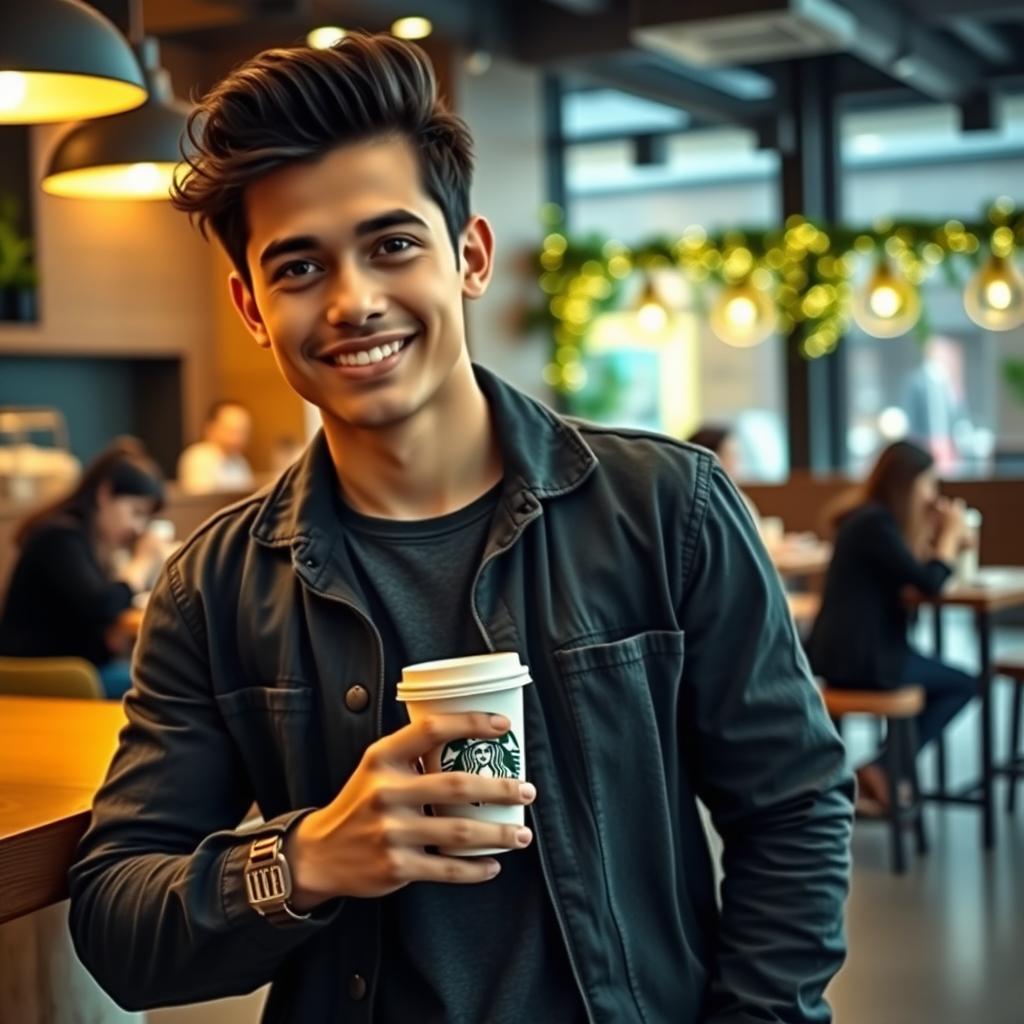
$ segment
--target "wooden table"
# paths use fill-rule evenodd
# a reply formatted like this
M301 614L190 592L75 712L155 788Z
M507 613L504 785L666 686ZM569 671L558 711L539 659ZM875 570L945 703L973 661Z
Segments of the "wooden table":
M125 716L119 702L42 698L0 697L0 923L52 904L67 897L66 875L77 843L87 827L92 800L113 755Z
M973 582L952 582L938 595L931 597L917 593L907 595L910 606L931 605L934 609L934 641L935 655L941 658L943 647L942 609L948 607L965 607L973 612L979 649L979 682L981 705L981 749L982 771L980 781L955 794L946 788L944 747L939 739L938 791L926 797L939 802L978 806L982 812L983 844L990 849L996 840L993 806L993 778L1004 771L994 765L993 714L991 695L992 673L992 617L995 613L1024 605L1024 569L1017 567L985 567Z
M785 580L791 580L796 578L819 575L826 572L831 561L833 550L832 545L825 541L818 540L810 542L785 542L769 549L770 556L780 576Z

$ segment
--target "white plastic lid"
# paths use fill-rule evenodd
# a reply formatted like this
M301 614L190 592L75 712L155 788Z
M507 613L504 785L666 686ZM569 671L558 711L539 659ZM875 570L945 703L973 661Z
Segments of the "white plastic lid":
M402 678L397 687L398 700L423 699L437 699L442 693L447 697L457 693L482 693L524 685L530 681L527 668L521 662L516 652L496 653L420 663L403 668Z

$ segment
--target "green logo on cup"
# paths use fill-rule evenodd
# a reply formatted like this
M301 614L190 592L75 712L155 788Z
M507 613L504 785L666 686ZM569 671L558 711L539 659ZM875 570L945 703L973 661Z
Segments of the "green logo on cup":
M510 731L496 739L460 739L446 744L442 751L440 765L442 771L462 771L486 777L503 778L518 778L520 767L520 747L513 733Z

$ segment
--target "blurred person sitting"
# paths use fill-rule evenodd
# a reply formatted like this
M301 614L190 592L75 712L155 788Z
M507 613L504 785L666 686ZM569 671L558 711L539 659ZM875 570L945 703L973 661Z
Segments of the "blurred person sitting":
M807 643L812 669L832 687L858 689L890 689L912 684L925 688L927 705L918 720L918 750L936 738L978 690L977 679L937 659L926 657L912 648L907 637L909 618L903 592L908 585L928 595L938 594L950 576L957 554L966 541L963 501L941 498L932 455L916 445L901 440L883 450L864 485L840 497L824 515L836 534L833 558L826 578L822 606ZM857 771L865 806L881 812L890 805L889 785L880 757Z
M740 465L740 451L738 442L732 428L722 425L703 424L688 438L688 442L709 449L717 456L723 469L733 482L736 483ZM761 528L761 516L755 504L738 486L737 488L756 525Z
M205 422L204 440L188 446L179 457L177 472L179 486L185 492L191 494L204 494L228 491L247 492L255 487L252 469L244 454L250 441L252 426L251 414L245 406L234 400L221 400L212 405Z
M107 697L120 698L130 685L130 669L124 637L115 629L118 618L130 607L136 594L150 589L167 552L165 542L146 530L152 516L161 508L164 498L163 476L138 442L120 438L90 463L71 492L29 515L14 535L20 550L0 616L0 654L19 657L82 657L97 666Z

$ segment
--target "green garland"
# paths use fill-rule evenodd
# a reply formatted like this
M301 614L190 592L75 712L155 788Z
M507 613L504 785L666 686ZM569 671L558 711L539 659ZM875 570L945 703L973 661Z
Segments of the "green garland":
M964 272L979 267L986 247L995 255L1009 256L1017 245L1024 245L1024 212L1016 212L1013 200L1003 196L990 205L979 222L881 221L868 228L816 224L798 215L788 218L783 228L766 231L733 229L712 236L699 226L690 226L678 239L656 238L632 247L595 235L577 239L564 234L562 209L550 203L542 212L547 234L534 260L545 302L527 315L527 327L544 327L553 341L552 358L544 373L547 384L565 396L581 390L587 380L583 360L589 326L600 314L621 308L627 281L637 273L674 269L698 287L713 281L725 286L747 282L773 294L778 310L777 332L794 337L804 358L819 358L833 351L850 323L853 294L852 279L859 257L885 257L913 286L919 286L940 268L958 285L964 284Z

